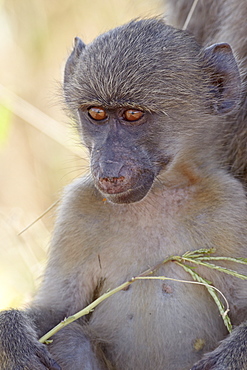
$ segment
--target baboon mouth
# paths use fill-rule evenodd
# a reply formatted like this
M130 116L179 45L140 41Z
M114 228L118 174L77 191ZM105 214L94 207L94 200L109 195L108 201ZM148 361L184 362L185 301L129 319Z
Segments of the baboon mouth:
M150 184L150 186L145 185L147 186L142 185L138 186L137 187L128 189L128 190L116 193L110 192L112 193L105 193L101 192L106 198L109 202L117 204L124 204L137 202L142 200L147 194L151 188L152 184Z

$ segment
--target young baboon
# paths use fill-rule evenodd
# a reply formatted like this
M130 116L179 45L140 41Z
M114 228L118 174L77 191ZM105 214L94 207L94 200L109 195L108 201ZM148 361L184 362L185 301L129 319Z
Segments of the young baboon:
M188 32L193 33L199 43L205 46L212 44L210 43L228 42L231 46L239 62L242 85L242 95L238 109L226 117L226 125L224 133L224 139L222 147L223 151L221 156L222 160L234 175L241 180L246 188L247 186L247 21L247 4L246 0L199 0L187 27ZM168 6L167 13L167 22L178 28L182 28L193 4L193 0L165 0Z
M42 284L30 308L23 312L16 310L2 312L0 316L0 357L1 369L30 369L97 370L111 369L120 370L172 370L189 369L207 352L214 350L221 339L223 343L194 369L247 369L246 325L241 323L246 319L247 287L244 280L213 270L197 267L196 271L220 289L229 302L232 323L239 326L225 339L227 332L214 301L203 286L171 281L151 280L139 281L104 301L85 319L72 323L52 337L53 342L46 346L39 343L38 338L61 320L78 311L102 294L163 261L166 257L201 248L216 248L217 255L240 257L245 255L247 241L246 218L246 199L243 187L222 165L218 150L226 122L224 117L237 107L240 95L241 84L237 65L229 45L224 43L202 49L192 36L168 26L160 18L134 21L103 34L90 44L85 46L78 37L65 69L64 90L66 102L77 122L82 139L90 154L91 162L91 174L74 182L66 189L56 224L47 267ZM162 265L153 275L163 275L175 279L190 280L190 275L173 261ZM225 266L247 274L245 265L221 262Z

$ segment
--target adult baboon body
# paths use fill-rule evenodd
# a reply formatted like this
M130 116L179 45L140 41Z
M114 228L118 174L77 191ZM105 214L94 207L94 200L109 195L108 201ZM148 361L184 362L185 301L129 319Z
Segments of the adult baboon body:
M69 325L57 333L48 348L38 343L38 338L59 321L81 309L105 292L162 261L170 255L180 255L187 251L202 248L216 248L217 255L240 257L245 255L247 239L246 220L246 197L242 185L222 167L218 149L226 122L224 116L235 109L239 99L240 83L238 68L228 44L218 44L202 49L193 38L168 26L159 18L132 22L108 32L86 46L78 38L66 65L64 86L65 98L73 116L77 119L79 132L91 156L91 174L67 187L59 212L51 247L48 264L41 287L30 308L24 312L16 310L2 312L0 316L0 362L2 370L30 369L58 369L58 363L63 369L170 370L189 369L205 352L213 350L227 333L217 307L205 287L171 281L139 281L101 303L87 318ZM247 364L246 327L243 323L213 352L194 369L245 369ZM247 290L245 281L217 271L197 267L196 271L218 287L230 303L230 317L235 326L246 320ZM177 279L188 280L191 276L173 261L161 266L153 275L162 275ZM222 265L246 274L246 265L220 261Z
M245 0L199 0L186 29L194 35L199 43L206 46L213 43L226 42L230 44L237 59L239 64L242 83L242 95L238 110L226 117L227 124L223 133L224 137L222 159L234 175L241 180L245 187L247 183L247 35L247 5ZM194 0L168 0L167 22L178 28L182 28L185 22Z

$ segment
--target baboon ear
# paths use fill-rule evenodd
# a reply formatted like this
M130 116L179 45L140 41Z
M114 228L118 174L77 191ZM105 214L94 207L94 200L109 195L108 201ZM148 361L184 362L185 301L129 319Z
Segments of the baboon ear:
M229 44L225 43L221 43L217 44L214 44L204 49L204 56L206 64L206 71L210 73L211 87L211 92L213 95L211 103L211 106L216 113L221 114L226 114L235 108L239 102L241 81L237 63L233 55L232 50Z
M65 66L64 79L64 83L68 82L69 78L73 75L78 61L81 54L85 48L86 45L84 44L80 38L76 37L74 40L74 46L73 50L68 59Z

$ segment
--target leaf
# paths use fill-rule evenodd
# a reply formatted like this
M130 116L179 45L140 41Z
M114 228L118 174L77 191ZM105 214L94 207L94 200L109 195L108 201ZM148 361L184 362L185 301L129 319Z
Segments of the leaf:
M227 313L228 313L229 310L227 301L223 294L220 292L224 299L227 303L227 307L226 311L216 292L219 290L215 288L212 284L212 283L207 280L203 278L199 275L193 270L189 267L181 263L177 262L180 266L184 268L184 270L190 274L194 280L204 284L210 295L211 295L215 302L217 306L222 317L224 323L229 332L233 331L232 330L232 325L229 317Z
M214 256L210 256L208 257L200 257L200 260L222 260L234 262L236 263L247 264L247 258L238 258L226 257Z
M237 271L224 267L215 265L215 264L210 263L199 260L187 258L184 258L182 259L188 262L194 263L198 265L204 266L209 268L214 269L239 278L245 280L247 280L247 276L239 273ZM225 260L227 259L226 257Z

